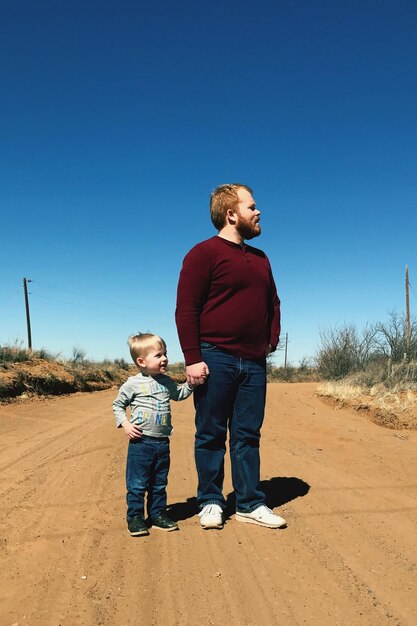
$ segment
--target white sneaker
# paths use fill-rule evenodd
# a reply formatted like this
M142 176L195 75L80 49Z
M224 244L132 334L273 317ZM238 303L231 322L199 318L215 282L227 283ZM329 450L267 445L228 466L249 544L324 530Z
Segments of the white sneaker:
M272 510L265 505L261 505L253 511L249 513L236 512L236 518L238 521L255 524L263 526L270 528L280 528L286 525L286 520L279 516L274 514Z
M208 504L199 512L201 526L205 529L223 529L223 511L220 505L214 504Z

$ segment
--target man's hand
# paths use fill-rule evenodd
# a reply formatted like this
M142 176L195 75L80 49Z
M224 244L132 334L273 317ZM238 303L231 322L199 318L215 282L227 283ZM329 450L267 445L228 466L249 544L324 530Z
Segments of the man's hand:
M186 370L187 380L188 384L193 385L197 385L204 384L206 379L209 374L209 369L205 362L201 362L186 366Z
M272 346L269 344L267 347L266 351L266 355L265 355L266 357L270 355L268 354L271 354L272 350Z
M122 426L125 432L127 437L131 440L138 439L142 437L142 432L139 427L135 424L130 423L128 420L126 420L122 422Z

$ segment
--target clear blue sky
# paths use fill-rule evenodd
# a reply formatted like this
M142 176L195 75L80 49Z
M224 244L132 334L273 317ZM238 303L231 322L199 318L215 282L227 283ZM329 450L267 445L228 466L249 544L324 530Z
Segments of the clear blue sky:
M196 243L215 234L208 213L209 192L220 183L238 181L251 185L262 216L263 233L253 244L265 250L270 258L282 302L283 332L289 334L289 360L294 363L315 353L320 330L349 321L359 326L386 318L388 310L404 311L404 275L406 262L410 269L412 314L417 307L417 7L416 1L238 0L203 2L76 0L2 0L0 8L0 198L1 216L0 342L27 341L22 279L29 277L33 344L69 357L74 346L82 347L92 359L127 357L126 337L137 330L158 332L167 340L171 361L182 359L174 322L176 283L184 254Z

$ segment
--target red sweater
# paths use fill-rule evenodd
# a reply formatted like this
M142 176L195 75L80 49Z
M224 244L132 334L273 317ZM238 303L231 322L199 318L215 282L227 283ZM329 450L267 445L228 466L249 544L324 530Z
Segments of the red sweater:
M200 346L201 341L212 343L235 356L250 359L259 359L265 356L269 343L274 351L279 341L280 325L280 304L269 261L264 252L248 245L240 245L215 236L196 245L185 257L179 280L177 296L176 321L181 345L187 365L202 361Z

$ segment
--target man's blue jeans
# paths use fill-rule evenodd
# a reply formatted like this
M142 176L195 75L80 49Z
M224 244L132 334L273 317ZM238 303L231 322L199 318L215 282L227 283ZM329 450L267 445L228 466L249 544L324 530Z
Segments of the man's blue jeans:
M128 523L135 515L144 514L144 502L145 492L147 492L147 512L150 519L155 518L162 512L166 512L167 498L166 490L170 461L169 447L170 443L168 437L158 438L143 435L141 439L129 441L126 467L127 507L127 519Z
M242 512L250 512L265 502L265 494L259 489L260 475L260 457L259 448L261 427L263 422L266 392L266 360L254 361L235 357L207 343L202 343L202 359L209 367L210 374L205 383L195 388L194 397L196 413L195 457L198 476L198 503L201 508L207 504L216 503L224 508L225 502L222 492L224 473L224 457L226 449L227 428L229 428L232 480L236 498L236 510Z

